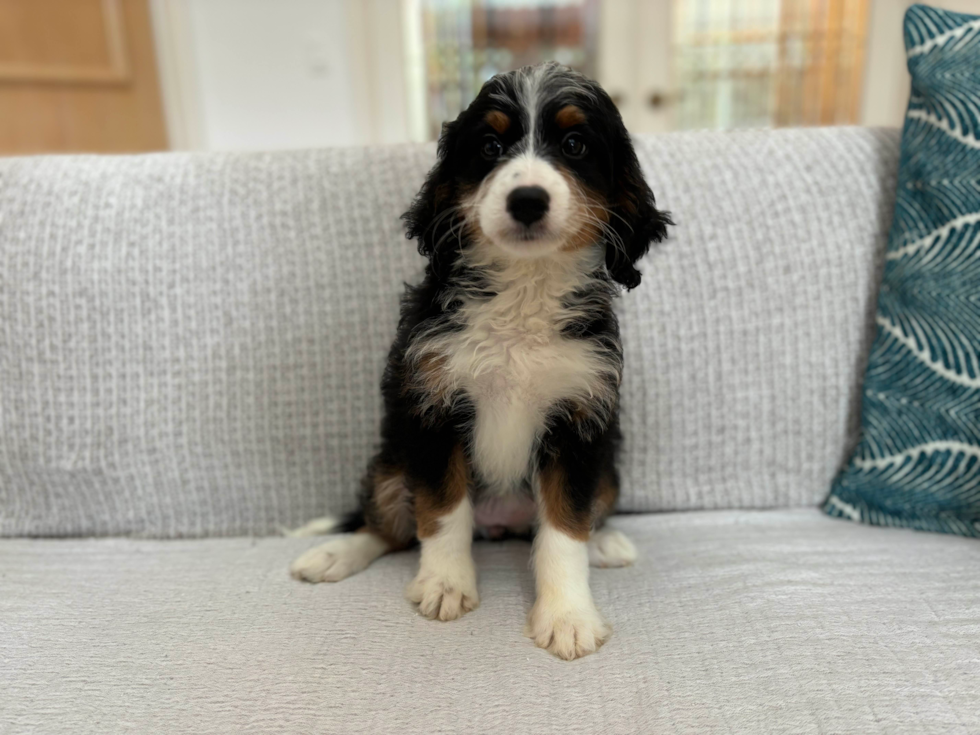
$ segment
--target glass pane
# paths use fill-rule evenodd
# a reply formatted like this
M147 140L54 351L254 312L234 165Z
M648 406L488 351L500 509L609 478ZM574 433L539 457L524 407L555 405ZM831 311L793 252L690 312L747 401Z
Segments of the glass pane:
M455 118L476 95L482 84L496 73L550 60L556 60L595 77L596 16L597 0L423 0L421 4L423 41L425 50L427 85L427 107L430 137L437 137L442 122Z
M674 124L680 128L719 128L854 123L858 118L868 0L675 0L675 70L678 98Z
M870 0L660 0L673 8L672 61L671 125L676 128L729 128L854 123L858 122L865 44L865 26ZM554 59L596 78L598 32L601 4L620 0L420 0L426 79L426 108L429 137L436 138L443 121L454 118L476 95L481 85L497 72ZM642 56L635 44L655 35L640 29L635 38L623 38L623 44L638 59ZM642 4L658 0L640 0L629 5L639 24ZM654 90L632 89L635 98L644 98ZM614 80L621 86L629 80Z

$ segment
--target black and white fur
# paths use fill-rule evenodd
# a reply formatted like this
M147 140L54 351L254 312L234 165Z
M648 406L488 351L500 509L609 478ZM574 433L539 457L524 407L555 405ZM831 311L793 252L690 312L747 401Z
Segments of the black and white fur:
M625 535L601 527L617 496L618 392L622 370L622 351L612 302L622 286L630 290L641 282L635 262L665 236L670 216L657 210L619 113L603 89L583 76L554 63L494 76L456 121L444 125L436 164L404 219L428 264L423 282L406 290L399 327L382 381L385 409L381 446L364 479L361 512L344 527L350 532L302 554L290 568L295 577L311 582L337 581L363 569L382 554L421 541L421 568L406 593L426 616L449 621L476 607L480 603L471 549L474 527L491 536L534 529L534 559L538 594L526 632L539 645L566 659L592 653L611 633L592 601L587 567L630 565L637 554ZM329 530L330 522L320 523L312 530Z

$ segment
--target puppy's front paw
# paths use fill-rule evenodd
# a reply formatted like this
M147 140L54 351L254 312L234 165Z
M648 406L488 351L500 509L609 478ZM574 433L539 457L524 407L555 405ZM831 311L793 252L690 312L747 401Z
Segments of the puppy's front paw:
M565 660L571 660L595 652L611 635L611 628L591 602L586 605L576 606L569 605L567 601L539 599L535 604L529 615L525 633L538 646Z
M468 570L462 569L451 575L422 569L405 590L408 601L418 604L420 613L428 618L446 621L457 619L467 612L474 610L479 604L479 597L476 586L475 567Z

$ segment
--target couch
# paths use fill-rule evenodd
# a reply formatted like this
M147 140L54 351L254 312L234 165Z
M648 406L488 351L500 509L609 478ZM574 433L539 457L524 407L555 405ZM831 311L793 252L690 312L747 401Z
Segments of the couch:
M672 211L678 226L643 262L644 282L619 300L627 366L623 389L623 493L612 525L631 535L641 555L634 567L591 572L596 602L615 630L597 654L566 663L537 648L521 634L534 591L526 541L475 543L482 606L459 621L439 624L419 616L401 594L417 563L418 550L383 557L365 572L338 584L304 585L288 577L289 561L320 539L283 538L280 530L353 508L360 474L376 443L380 374L394 329L401 283L418 278L423 265L398 220L435 156L432 145L269 153L0 159L0 733L484 733L974 733L980 730L980 547L971 539L860 525L822 515L818 507L856 438L863 371L873 331L874 303L896 185L898 131L830 128L638 137L636 149L661 206Z

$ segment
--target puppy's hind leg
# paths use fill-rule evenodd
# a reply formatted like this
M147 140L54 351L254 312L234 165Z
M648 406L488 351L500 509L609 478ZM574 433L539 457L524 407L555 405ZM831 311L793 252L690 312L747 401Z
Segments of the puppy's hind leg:
M341 536L308 550L297 558L290 566L290 575L299 580L313 583L326 582L336 582L365 569L376 559L391 550L391 544L378 535L365 527L358 532Z
M606 568L614 568L632 565L637 560L637 551L631 540L620 531L603 527L606 518L613 510L619 495L619 483L618 474L612 462L612 457L607 457L607 466L600 476L593 511L593 530L587 543L589 564L593 567Z
M370 468L363 487L362 498L364 525L354 533L345 534L310 549L295 560L289 568L293 578L313 583L324 582L336 582L363 570L383 554L405 548L414 539L415 527L411 500L402 472L380 468L375 464ZM312 535L312 531L327 530L327 519L317 519L291 535Z
M620 531L607 528L603 528L591 533L588 543L588 555L590 567L613 568L629 566L637 560L637 552L635 547L628 537Z

